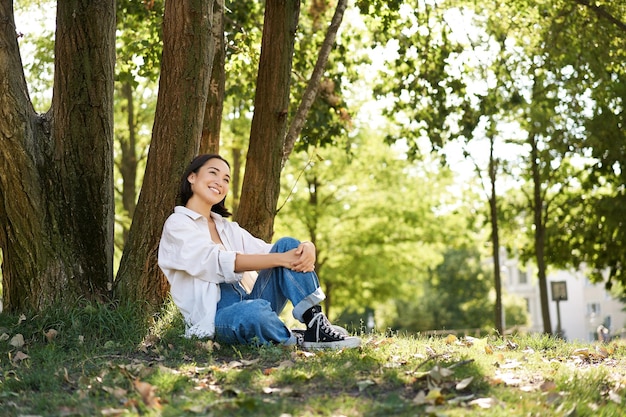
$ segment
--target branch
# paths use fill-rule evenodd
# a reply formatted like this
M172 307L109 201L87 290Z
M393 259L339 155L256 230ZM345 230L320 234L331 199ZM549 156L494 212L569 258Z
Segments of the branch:
M282 161L283 166L293 150L296 140L299 136L303 128L308 113L318 93L320 81L336 38L337 33L342 21L344 13L347 7L347 0L339 0L333 17L329 26L314 69L294 118L286 135Z
M590 4L590 0L572 0L578 4L587 7L593 11L599 18L605 19L617 26L620 29L626 33L626 23L614 16L606 10L601 6L593 4L594 5Z

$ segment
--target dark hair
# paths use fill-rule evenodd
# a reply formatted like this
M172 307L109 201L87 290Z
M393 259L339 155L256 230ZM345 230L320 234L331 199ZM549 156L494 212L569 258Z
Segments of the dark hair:
M184 172L181 178L177 199L179 205L185 206L193 194L188 178L191 173L198 173L201 167L205 165L206 162L212 159L219 159L226 163L230 169L230 165L226 159L217 154L203 154L195 157L188 166ZM232 215L225 206L225 199L212 207L212 211L224 217L229 217Z

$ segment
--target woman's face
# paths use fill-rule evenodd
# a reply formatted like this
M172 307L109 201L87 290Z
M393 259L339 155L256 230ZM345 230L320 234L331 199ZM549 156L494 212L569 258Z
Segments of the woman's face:
M230 183L230 169L226 162L217 158L212 158L207 161L198 171L197 173L193 172L187 178L191 185L191 189L193 194L189 201L194 200L196 202L202 202L211 206L218 204L225 198L228 192Z

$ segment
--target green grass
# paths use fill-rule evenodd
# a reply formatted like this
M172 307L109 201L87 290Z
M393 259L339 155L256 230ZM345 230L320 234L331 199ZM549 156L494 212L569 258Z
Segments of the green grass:
M620 341L609 344L575 344L545 336L518 335L510 338L486 337L482 339L374 334L362 335L363 345L360 349L310 352L276 346L219 346L209 341L182 339L183 323L171 305L146 322L136 308L80 303L76 306L23 317L0 313L0 408L3 416L269 416L501 416L620 416L626 400L626 344ZM20 345L18 334L23 336L24 344Z

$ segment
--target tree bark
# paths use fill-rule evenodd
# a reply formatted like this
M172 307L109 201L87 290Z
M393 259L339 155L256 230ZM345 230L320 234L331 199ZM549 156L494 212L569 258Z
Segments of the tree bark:
M212 33L214 40L214 55L207 102L205 109L204 122L199 153L219 153L220 143L220 135L225 89L225 50L224 27L224 0L214 0L213 13Z
M309 111L319 91L320 81L329 58L330 53L334 45L337 33L341 24L347 5L347 0L338 0L335 12L327 31L313 71L308 83L302 99L287 133L283 152L282 163L284 165L293 150L296 141L303 129Z
M543 199L541 193L541 177L539 163L539 153L536 139L534 134L530 134L528 142L531 147L531 165L533 184L533 208L534 224L535 228L534 233L534 246L538 272L538 279L543 325L543 332L546 334L552 334L551 318L550 317L545 258L544 254L545 242L545 224L543 221Z
M213 0L168 0L165 6L163 34L163 53L159 89L152 140L148 156L144 181L137 205L127 244L123 253L117 278L116 295L126 300L147 302L149 306L155 307L161 304L167 296L169 285L157 265L157 251L163 224L172 211L175 204L179 181L184 169L199 150L212 68L214 49L214 41L211 30L213 6Z
M240 203L238 209L236 218L238 222L255 236L268 241L272 239L274 218L280 189L280 178L288 115L290 83L296 29L299 17L300 5L299 0L267 0L266 5L256 92L254 103L254 115L252 121L250 139Z
M495 327L499 334L503 336L504 327L502 309L502 292L501 283L500 260L500 247L499 240L498 217L497 201L496 182L497 171L496 162L494 155L494 138L490 136L489 179L490 177L491 193L489 199L492 239L493 253L492 253L494 265L494 285L496 296L494 312L494 319Z
M70 1L58 3L55 49L55 69L52 107L47 114L39 115L35 113L28 94L16 37L12 0L0 0L0 105L0 222L3 226L0 232L0 247L3 252L3 283L4 309L12 311L29 309L40 310L54 304L71 303L82 297L97 300L107 297L112 284L114 207L113 202L113 98L115 51L115 4L114 0Z
M121 161L118 168L122 178L122 189L121 191L123 208L126 212L129 219L133 219L137 198L136 186L137 180L138 161L136 147L136 127L133 92L133 88L130 82L124 82L122 86L122 95L127 102L126 113L127 119L128 137L119 139L121 151ZM122 240L123 246L126 243L130 226L123 223Z

